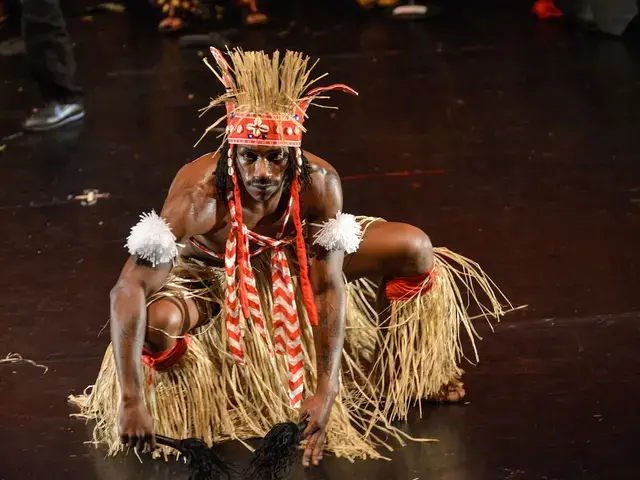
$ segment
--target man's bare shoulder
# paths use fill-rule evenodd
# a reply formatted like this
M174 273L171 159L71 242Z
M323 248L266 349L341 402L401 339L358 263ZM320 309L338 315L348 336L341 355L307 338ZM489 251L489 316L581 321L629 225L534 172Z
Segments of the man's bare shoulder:
M321 158L308 152L304 152L309 163L311 172L311 185L309 189L303 193L311 216L317 215L322 216L327 211L331 211L342 208L342 191L339 174L333 166Z
M341 187L339 174L336 170L330 163L319 157L306 151L305 155L309 163L311 172L311 190L317 195L322 196L339 194L341 197Z
M169 217L181 218L188 231L193 234L204 234L215 227L218 210L215 180L215 173L218 159L217 155L209 153L183 166L177 173L170 187L163 210L164 214Z
M180 168L173 180L169 190L169 196L176 195L180 195L194 191L207 191L211 190L211 194L215 193L215 172L219 156L216 154L208 153Z
M323 159L309 152L305 152L305 155L311 167L312 177L322 179L328 177L332 179L335 178L340 179L337 171L330 163Z

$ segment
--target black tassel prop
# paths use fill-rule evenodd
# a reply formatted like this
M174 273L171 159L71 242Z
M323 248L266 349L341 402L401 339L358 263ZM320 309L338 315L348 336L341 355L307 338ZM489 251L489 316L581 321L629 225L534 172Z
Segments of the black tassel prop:
M227 464L223 458L219 455L202 440L194 438L189 438L181 440L174 439L156 434L156 441L158 444L170 447L178 451L185 457L187 466L190 473L189 480L228 480L232 478L233 469Z
M296 459L296 452L302 438L302 434L307 426L308 422L306 420L298 424L291 422L276 424L267 434L259 448L255 451L251 462L243 477L245 480L284 480L289 474Z

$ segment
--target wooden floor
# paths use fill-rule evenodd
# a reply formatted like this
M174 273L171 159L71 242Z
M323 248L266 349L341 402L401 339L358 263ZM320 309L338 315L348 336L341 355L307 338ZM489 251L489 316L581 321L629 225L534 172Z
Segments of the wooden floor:
M437 444L413 444L390 453L392 461L347 462L328 457L321 468L305 473L298 467L292 478L439 480L638 479L640 470L635 459L639 413L640 269L640 59L637 48L621 41L590 35L558 22L539 23L529 15L526 2L506 8L456 2L453 7L423 23L393 22L378 12L324 11L318 6L283 13L267 29L226 32L234 42L247 48L297 48L322 59L318 71L329 71L331 81L347 83L360 92L359 98L334 95L339 111L313 111L304 147L332 162L344 178L346 211L413 223L427 231L437 246L445 246L478 260L514 303L530 305L497 325L494 332L482 325L481 364L467 367L468 402L458 406L428 406L405 427L408 433L440 439ZM0 58L0 145L6 145L0 156L0 322L0 358L13 351L50 367L48 373L29 365L0 365L0 480L57 478L110 480L187 478L185 466L126 457L105 460L104 453L84 445L90 429L74 418L65 398L94 381L109 335L101 330L108 318L108 293L125 259L124 238L141 212L160 207L174 173L187 161L217 147L213 138L193 148L209 119L198 119L198 109L219 92L218 83L198 58L198 49L181 49L175 39L159 39L153 28L125 15L108 14L70 21L88 113L85 123L44 135L15 135L22 117L39 97L19 58ZM90 207L68 198L96 188L111 195ZM234 459L242 460L247 453L236 444L221 448Z

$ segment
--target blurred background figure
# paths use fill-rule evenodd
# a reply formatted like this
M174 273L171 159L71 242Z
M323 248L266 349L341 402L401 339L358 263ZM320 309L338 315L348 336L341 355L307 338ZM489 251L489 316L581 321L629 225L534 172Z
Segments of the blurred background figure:
M589 27L610 35L621 36L631 29L635 29L638 22L638 0L538 0L534 2L533 11L540 19L563 16L580 21Z
M267 15L263 13L259 10L257 0L241 0L241 4L248 8L248 12L245 17L245 23L248 25L259 25L267 23L268 19Z
M554 18L558 18L563 15L562 11L557 8L552 0L537 0L533 6L532 11L541 19Z
M392 7L397 5L401 0L357 0L358 4L365 8L369 8L377 6L380 7Z
M4 41L8 38L14 37L19 35L20 27L21 6L20 4L21 0L0 0L0 38Z
M268 19L267 15L260 11L257 0L232 0L228 1L222 0L152 0L153 4L161 9L164 18L159 22L158 30L162 33L172 33L181 31L187 27L191 20L198 19L206 20L211 17L213 10L221 11L240 8L242 12L243 21L247 26L260 25L267 23Z
M164 17L158 26L158 30L163 33L180 31L188 24L189 18L200 14L199 4L198 0L154 0L155 4L162 9Z
M76 67L72 45L58 0L22 0L22 34L26 49L26 61L31 75L38 85L43 101L43 105L35 109L23 123L23 128L27 131L41 131L50 130L71 122L81 120L85 114L81 90L74 82Z
M377 7L389 10L392 17L398 19L416 20L425 18L432 15L439 13L440 9L432 5L421 0L357 0L357 3L365 9L369 9Z

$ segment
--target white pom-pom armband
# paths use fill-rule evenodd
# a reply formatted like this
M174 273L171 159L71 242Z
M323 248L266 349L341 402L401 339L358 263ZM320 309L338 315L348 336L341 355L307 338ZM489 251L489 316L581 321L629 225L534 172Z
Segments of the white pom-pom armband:
M128 237L126 246L130 254L138 257L150 263L154 266L175 261L178 256L178 251L176 239L170 228L169 224L153 210L149 213L142 214L138 223L132 227Z
M362 231L361 227L354 215L338 212L336 218L328 220L321 225L314 225L322 227L314 236L314 245L320 245L329 251L338 250L343 250L348 254L355 253L358 249L361 241Z

